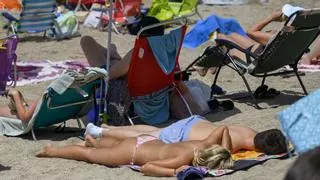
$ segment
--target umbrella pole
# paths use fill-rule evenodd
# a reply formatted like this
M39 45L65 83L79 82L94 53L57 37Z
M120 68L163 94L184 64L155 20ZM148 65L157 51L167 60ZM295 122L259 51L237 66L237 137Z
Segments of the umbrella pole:
M108 24L108 33L107 46L108 52L107 50L106 65L106 70L108 74L107 78L104 79L105 88L104 92L104 96L102 89L100 92L100 97L103 97L104 101L104 109L102 110L101 102L100 100L99 114L103 116L100 116L100 121L106 120L107 116L105 116L107 112L107 100L106 100L108 89L108 82L109 72L111 52L110 52L112 32L113 14L113 1L111 0L109 0L109 5L110 3L108 10L109 21ZM101 87L103 87L103 82L101 82Z

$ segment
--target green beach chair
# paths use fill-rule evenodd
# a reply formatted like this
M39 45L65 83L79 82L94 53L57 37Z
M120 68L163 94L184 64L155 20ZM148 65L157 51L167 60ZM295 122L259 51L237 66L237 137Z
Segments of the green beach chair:
M79 118L85 115L94 104L95 96L95 91L100 85L101 81L105 76L104 70L98 72L94 70L90 70L85 74L77 73L75 72L62 74L60 77L51 83L42 96L30 121L28 122L23 122L17 119L15 119L0 117L0 134L11 136L16 136L25 134L31 131L34 140L37 140L33 129L36 129L64 122L70 119L76 119L80 129L81 125Z
M208 66L212 65L218 68L212 87L215 87L221 68L226 65L236 71L242 78L249 92L250 96L254 99L254 97L249 85L244 75L249 74L256 77L263 77L261 85L264 85L266 77L271 76L275 76L290 73L294 73L296 76L305 94L308 94L306 89L299 75L297 65L303 54L307 52L309 47L319 34L320 32L320 8L315 9L301 10L290 16L282 28L273 39L269 41L269 42L263 50L261 54L252 53L249 49L245 49L228 40L216 39L217 46L210 51L190 64L185 71L186 72L192 71L192 65L205 64ZM245 54L246 58L245 60L240 59L229 54L230 49L236 49ZM286 71L277 71L288 64L293 69ZM218 57L223 54L224 58ZM205 61L210 61L207 63L203 62Z

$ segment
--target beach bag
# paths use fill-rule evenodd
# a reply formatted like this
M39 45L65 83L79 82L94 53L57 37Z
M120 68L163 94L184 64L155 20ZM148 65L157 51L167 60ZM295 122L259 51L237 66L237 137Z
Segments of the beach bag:
M191 81L186 81L184 82L189 91L183 95L193 114L202 115L203 115L211 111L209 107L207 102L209 99L210 91L210 87L198 80L189 80ZM190 114L185 104L178 93L179 92L173 91L170 95L170 113L171 117L175 118L180 119L186 118L190 116Z
M281 112L279 117L282 130L288 139L294 144L295 150L299 153L305 152L316 147L320 145L320 88L311 94L301 99Z
M56 21L54 25L54 30L53 37L55 37L57 39L66 39L77 36L80 36L79 29L79 23L73 11L69 11L68 13L62 14L56 18Z

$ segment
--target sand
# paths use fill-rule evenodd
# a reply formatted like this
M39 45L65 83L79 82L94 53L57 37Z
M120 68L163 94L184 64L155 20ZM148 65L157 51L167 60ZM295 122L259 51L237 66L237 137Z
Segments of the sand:
M7 170L2 171L0 166L0 179L22 179L26 180L37 179L158 179L156 178L146 177L138 173L126 168L108 168L103 166L90 164L71 160L55 159L41 159L35 157L35 153L43 146L49 143L59 146L81 141L77 137L82 132L55 133L52 127L36 131L39 141L33 141L30 134L22 137L6 137L0 136L0 165L8 167ZM295 76L289 78L275 77L268 78L266 82L269 86L273 87L281 91L281 95L274 99L261 102L260 104L264 106L269 105L280 105L276 108L270 108L258 110L248 104L250 99L235 100L235 109L227 112L220 112L209 114L207 118L217 124L239 124L246 125L260 131L272 128L279 128L279 123L277 119L277 114L283 109L303 96L301 88ZM79 45L80 37L68 40L60 41L50 41L41 39L41 37L28 36L22 35L22 40L19 44L18 51L18 57L19 61L30 61L47 59L52 60L82 59L86 60ZM295 0L286 1L282 0L271 0L267 5L262 5L257 2L252 0L248 4L240 6L213 6L199 5L199 12L205 17L213 13L224 16L235 17L246 28L278 9L285 3L291 2L306 7L320 7L320 1L316 0L311 1ZM235 180L246 179L271 179L278 180L283 178L295 158L283 160L270 160L260 165L253 167L246 171L241 171L215 179ZM230 93L246 90L240 77L234 72L225 67L217 83ZM133 42L134 38L127 35L117 35L113 34L112 41L116 44L121 55L124 55L127 51L133 47ZM36 99L50 82L41 83L25 86L19 88L28 99ZM180 63L182 67L186 67L189 63L197 57L205 46L204 45L196 49L183 49L180 58ZM307 73L302 78L309 92L315 90L320 84L319 73ZM80 30L82 35L89 35L93 37L103 44L106 44L107 33L81 26ZM261 80L247 75L250 84L254 90L260 84ZM208 75L203 78L197 75L193 75L192 78L198 78L210 85L213 80L212 76ZM7 103L6 99L0 97L0 104L4 105ZM74 122L68 121L69 127L76 127ZM281 24L275 24L269 28L278 28Z

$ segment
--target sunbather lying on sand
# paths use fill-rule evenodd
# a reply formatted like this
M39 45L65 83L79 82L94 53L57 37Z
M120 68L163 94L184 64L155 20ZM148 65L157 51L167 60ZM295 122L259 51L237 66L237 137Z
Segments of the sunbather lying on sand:
M141 135L137 137L128 138L121 140L111 137L109 137L103 141L98 141L90 136L86 136L86 146L84 147L77 145L61 147L56 148L48 145L41 150L37 155L39 157L54 157L77 160L109 166L129 165L137 165L141 166L141 171L144 175L153 176L174 176L181 171L185 169L188 165L201 166L205 166L211 169L218 169L233 168L233 162L230 153L232 147L228 128L224 127L219 127L206 138L203 140L197 140L179 143L170 144L166 144L151 135ZM216 145L221 143L222 147L218 145Z
M242 36L236 33L231 33L230 35L218 34L218 39L225 39L235 43L242 47L246 49L252 47L251 51L257 54L262 53L269 40L273 38L278 31L271 31L267 32L263 31L266 26L273 22L280 22L284 21L294 13L299 10L303 9L299 7L294 7L288 4L283 6L282 11L277 11L273 13L268 17L260 22L252 26L247 32L248 37ZM320 56L320 36L314 43L314 48L310 52L306 54L301 58L300 63L309 64L318 57ZM235 56L243 58L244 54L239 51L234 49L231 53Z
M191 116L191 117L178 121L165 128L159 128L146 125L124 126L117 127L111 126L106 126L102 128L89 124L86 129L86 134L95 137L113 137L117 139L124 139L130 137L136 137L143 134L151 135L159 139L165 143L174 143L195 140L201 140L205 139L213 132L217 131L218 128L211 122L200 116ZM229 125L228 128L230 133L232 144L232 152L235 152L241 149L254 150L261 151L267 154L279 154L287 151L285 138L280 130L274 129L265 131L258 133L249 127L237 125Z
M29 121L31 118L34 112L37 105L37 103L39 100L36 101L26 102L21 93L17 89L13 88L12 88L8 90L7 95L10 99L10 102L8 106L4 106L0 107L0 116L11 117L16 117L22 121Z

